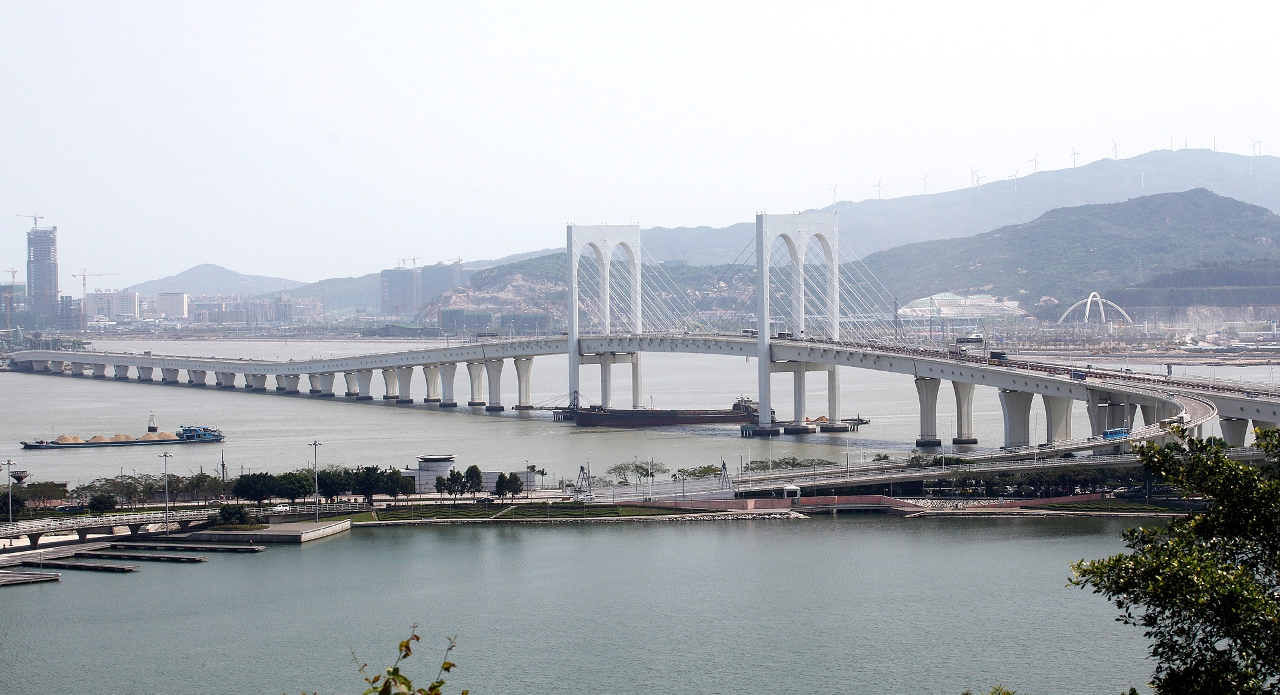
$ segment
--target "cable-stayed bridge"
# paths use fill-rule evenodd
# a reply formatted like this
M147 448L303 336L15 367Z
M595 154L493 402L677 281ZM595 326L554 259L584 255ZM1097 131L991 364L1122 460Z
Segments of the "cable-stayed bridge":
M414 383L425 383L425 402L443 408L466 406L502 411L501 382L507 361L513 364L518 384L516 409L531 409L529 379L534 358L568 354L568 401L577 405L583 365L598 366L602 406L614 407L613 365L630 364L631 407L642 407L642 355L647 352L724 355L757 359L760 421L746 433L763 436L841 429L840 377L850 369L869 369L912 375L920 406L919 448L941 446L935 409L942 381L950 382L958 408L953 444L977 444L972 429L972 394L978 386L998 389L1004 417L1004 442L990 463L1058 457L1067 452L1123 453L1132 442L1167 438L1167 425L1176 421L1196 431L1216 416L1228 444L1242 446L1249 426L1270 427L1280 421L1280 395L1264 385L1164 378L1098 369L1082 370L1028 360L996 360L955 350L928 324L899 318L896 301L857 258L839 255L836 214L757 215L755 241L702 297L682 289L663 266L645 262L639 226L568 226L566 238L568 288L565 305L567 332L544 337L500 338L465 344L333 359L273 361L80 351L21 351L8 356L13 368L36 373L266 392L301 394L304 377L309 395L338 400L369 400L376 371L382 373L384 399L413 404ZM806 381L811 371L826 375L828 399L825 424L810 423L805 402ZM777 373L790 373L794 397L792 422L773 422L770 385ZM1046 415L1045 442L1031 442L1031 408L1038 395ZM1070 414L1077 400L1087 407L1091 432L1073 437ZM464 364L470 390L465 402L455 393L458 366Z

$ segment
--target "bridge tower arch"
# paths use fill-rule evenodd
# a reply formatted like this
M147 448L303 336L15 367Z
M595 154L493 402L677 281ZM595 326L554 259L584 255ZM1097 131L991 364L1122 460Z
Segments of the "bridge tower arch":
M580 388L580 367L583 362L580 340L579 309L580 303L579 262L584 254L589 254L595 261L600 270L601 331L607 335L612 329L610 310L610 271L614 255L621 249L628 262L631 290L630 330L637 334L642 333L641 252L639 225L568 225L566 235L569 286L568 297L568 332L569 392L571 405L577 405ZM601 364L601 382L604 405L607 406L613 355L600 355L597 361ZM639 381L639 361L633 361L633 399L638 404L637 388Z
M774 371L791 371L794 375L795 427L805 427L805 375L809 368L808 363L801 362L784 366L775 365L772 354L770 283L771 255L777 240L784 241L789 257L793 281L792 304L789 308L799 339L805 335L805 256L813 239L823 256L824 267L829 274L825 289L826 338L832 341L840 340L840 301L838 251L838 219L834 210L783 215L758 214L756 218L758 369L759 428L767 433L773 426L771 412L771 376ZM832 426L839 422L839 393L838 372L834 365L828 368L828 418Z

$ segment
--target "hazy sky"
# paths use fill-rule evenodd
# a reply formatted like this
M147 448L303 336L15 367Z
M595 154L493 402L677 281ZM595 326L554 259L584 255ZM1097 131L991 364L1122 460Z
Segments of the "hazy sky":
M842 200L873 198L880 178L886 197L920 193L926 173L930 192L968 186L970 165L992 180L1032 169L1068 167L1071 145L1088 161L1110 155L1114 137L1122 157L1175 144L1248 153L1252 136L1270 153L1280 148L1280 67L1274 43L1280 12L1276 3L1008 3L749 4L745 3L428 4L6 2L0 5L0 148L0 267L24 269L26 221L12 215L37 212L59 228L63 291L81 292L71 272L119 272L89 287L120 287L210 261L243 272L308 280L372 272L417 255L419 265L460 256L469 260L563 244L566 222L721 226L750 219L756 211L786 212L829 204L835 184Z

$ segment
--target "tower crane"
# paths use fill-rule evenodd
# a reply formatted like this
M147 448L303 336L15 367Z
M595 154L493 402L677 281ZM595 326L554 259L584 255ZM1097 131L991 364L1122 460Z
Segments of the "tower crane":
M72 277L78 277L82 279L82 299L80 315L80 328L84 329L85 325L85 321L87 297L87 281L88 277L97 277L117 275L120 273L98 273L90 274L84 268L80 274L72 274Z
M35 215L30 215L18 214L14 216L28 218L32 219L33 223L33 229L38 227L38 220L45 218L37 214Z

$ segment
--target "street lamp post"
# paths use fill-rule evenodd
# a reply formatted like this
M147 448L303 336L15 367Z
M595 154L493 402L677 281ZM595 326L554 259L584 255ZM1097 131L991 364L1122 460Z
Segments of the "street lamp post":
M169 480L167 472L167 462L173 455L166 451L158 456L164 459L164 473L165 495L165 534L167 537L170 533L169 528L169 507L170 503L169 488Z
M318 447L322 445L317 439L308 445L313 448L313 466L315 490L315 520L319 523L320 499L318 485Z
M7 472L6 479L8 491L8 517L9 523L13 523L12 486L13 488L12 471L12 466L14 462L11 460L7 460L5 464L7 467Z

